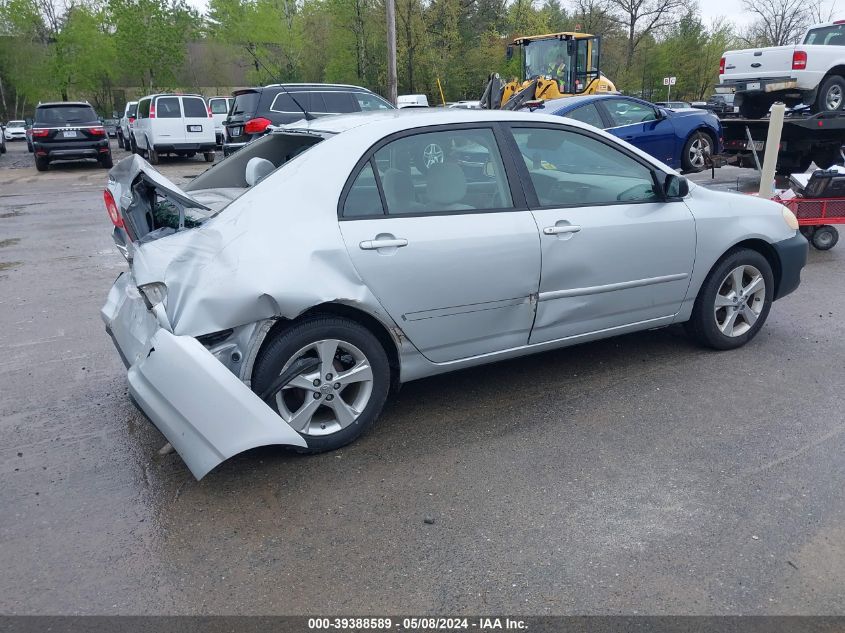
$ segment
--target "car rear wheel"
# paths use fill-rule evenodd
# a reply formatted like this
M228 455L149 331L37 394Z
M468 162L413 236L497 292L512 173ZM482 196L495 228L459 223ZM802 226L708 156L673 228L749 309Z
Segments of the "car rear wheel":
M214 161L215 157L215 152L204 152L204 158L206 162L211 163Z
M147 161L152 165L158 165L160 161L159 155L154 146L148 143L147 156Z
M702 345L720 350L735 349L747 343L757 334L768 316L774 292L774 281L771 266L764 256L752 249L740 249L728 254L712 269L699 291L690 321L686 323L687 331Z
M694 172L699 172L706 168L708 161L713 153L713 143L711 137L707 134L703 132L696 132L690 136L684 147L682 158L682 164L685 171Z
M845 78L835 75L826 79L822 84L819 90L814 109L818 112L829 112L842 110L845 105Z
M123 149L124 147L124 143L123 138L121 134L116 134L117 139L117 143L119 148Z
M100 165L104 168L109 169L113 167L113 159L110 153L100 157L99 161Z
M315 453L337 449L353 441L373 425L384 405L390 387L390 370L387 355L379 340L364 327L351 320L327 315L309 318L286 329L270 341L257 356L251 386L284 420L306 440L309 447L302 452ZM278 380L286 373L290 379L280 387Z
M44 157L35 157L35 165L37 170L43 172L48 170L49 164L49 160Z

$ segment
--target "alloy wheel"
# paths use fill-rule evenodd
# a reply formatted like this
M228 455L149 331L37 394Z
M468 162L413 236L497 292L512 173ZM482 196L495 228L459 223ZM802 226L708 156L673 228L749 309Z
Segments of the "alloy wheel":
M719 331L724 335L730 337L738 337L748 332L757 321L765 305L766 291L765 279L760 271L756 267L749 265L740 265L729 272L720 285L715 298L714 307L714 317Z
M703 136L699 136L691 143L689 151L689 162L694 168L703 169L706 163L706 156L711 155L711 145L709 140Z
M276 405L280 415L290 426L303 435L328 435L339 431L354 423L367 406L373 391L373 374L370 362L359 348L347 342L336 339L327 339L314 342L300 349L289 359L281 370L280 375L295 361L302 358L318 358L321 367L316 371L298 375L276 395Z
M840 110L843 100L843 91L841 87L837 85L833 85L827 92L825 96L825 105L827 110L832 111Z

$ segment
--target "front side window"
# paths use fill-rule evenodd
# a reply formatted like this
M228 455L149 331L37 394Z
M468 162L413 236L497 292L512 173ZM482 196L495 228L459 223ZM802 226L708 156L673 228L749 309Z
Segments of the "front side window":
M354 92L354 96L357 101L361 111L370 111L394 109L388 102L374 94L359 92Z
M600 129L604 129L604 124L597 108L595 104L590 103L583 106L579 107L568 113L564 114L564 116L577 120Z
M623 202L653 202L661 199L656 190L651 169L610 145L584 134L573 131L544 128L521 128L513 128L513 134L535 190L540 206L578 206L612 204Z
M213 99L209 101L210 105L210 109L213 114L228 114L228 104L226 99Z
M156 106L156 118L162 119L171 118L181 118L182 115L178 97L162 97L157 99Z
M656 120L657 116L655 109L649 105L642 104L637 102L625 99L608 99L603 101L603 103L607 109L610 116L613 128Z
M182 102L184 110L184 116L190 118L208 118L208 112L204 101L200 98L183 97Z

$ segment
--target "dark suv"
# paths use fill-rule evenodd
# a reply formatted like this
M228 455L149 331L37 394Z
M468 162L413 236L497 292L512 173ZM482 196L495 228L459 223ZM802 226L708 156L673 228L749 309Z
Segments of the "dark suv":
M251 140L264 134L268 125L279 125L301 120L304 116L303 109L315 116L376 110L395 109L387 100L364 88L348 85L322 84L276 84L234 91L234 102L225 123L227 140L223 147L226 157Z
M86 102L57 102L53 103L42 103L37 106L31 132L31 136L36 168L40 171L47 171L50 161L63 160L95 159L105 168L111 168L113 164L109 140L106 130L93 108Z

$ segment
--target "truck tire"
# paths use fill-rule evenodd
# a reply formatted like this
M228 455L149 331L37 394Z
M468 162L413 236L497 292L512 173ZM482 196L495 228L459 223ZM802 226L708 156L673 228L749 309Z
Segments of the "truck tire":
M842 159L839 150L828 148L817 149L813 154L813 161L818 168L826 170L835 165L841 163Z
M845 78L837 75L832 75L822 82L816 101L814 109L818 112L826 112L841 111L845 102Z
M754 119L764 118L771 108L772 102L767 99L745 97L739 107L740 115L745 118Z

